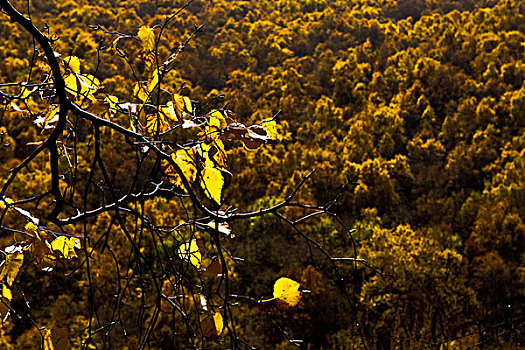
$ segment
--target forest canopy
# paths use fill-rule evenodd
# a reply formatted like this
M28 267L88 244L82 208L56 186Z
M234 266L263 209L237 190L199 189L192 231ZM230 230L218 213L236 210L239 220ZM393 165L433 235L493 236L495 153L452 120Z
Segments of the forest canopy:
M524 344L525 166L525 4L518 0L373 0L181 1L41 0L1 2L0 23L0 237L2 285L0 347L7 349L121 348L126 349L246 348L467 349L518 348ZM38 40L6 10L12 5L32 22L48 44L58 64L55 68Z

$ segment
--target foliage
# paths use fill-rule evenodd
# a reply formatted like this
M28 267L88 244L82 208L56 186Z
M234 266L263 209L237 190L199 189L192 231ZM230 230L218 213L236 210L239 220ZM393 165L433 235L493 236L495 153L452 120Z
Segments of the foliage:
M195 1L161 30L164 21L183 1L49 1L31 0L31 20L51 38L66 83L67 97L102 120L85 120L68 111L69 124L57 138L57 167L62 178L52 179L51 151L37 155L0 197L0 219L3 229L2 247L6 254L3 281L12 306L23 309L24 299L17 289L41 291L30 297L32 318L51 329L68 328L70 344L137 348L149 336L151 348L182 348L203 345L182 342L196 333L219 348L228 337L243 339L249 344L272 350L299 338L313 348L421 348L431 346L445 348L519 347L524 341L519 325L523 316L525 125L524 4L515 0L435 1L431 0L375 1ZM45 142L57 127L61 111L53 89L29 83L51 83L48 63L40 50L33 60L32 41L23 28L1 15L0 83L29 82L25 85L1 85L3 111L0 115L0 185L4 185L15 167ZM234 207L254 213L279 203L301 185L295 198L304 206L330 208L330 218L319 215L300 222L307 209L293 206L278 210L296 226L291 226L275 214L227 223L197 215L187 196L193 193L214 214ZM1 341L30 349L35 331L29 320L10 316L4 324ZM256 303L271 297L272 287L280 275L300 284L302 300L290 309L277 302ZM76 206L65 205L61 220L105 206L108 210L63 227L47 219L57 204L50 199L59 192ZM229 294L239 296L239 307L220 308L228 303L214 295L222 273L229 273ZM116 129L103 126L109 122L148 138L131 142ZM363 262L328 259L304 234L329 251L331 257L363 258ZM157 286L150 284L148 265L160 270L165 279ZM149 198L126 197L118 211L110 205L126 194L157 193ZM92 332L112 319L119 320L107 335ZM170 298L162 299L158 316L154 316L156 288ZM55 191L31 204L24 201L50 189ZM119 295L120 315L113 317L113 295ZM53 267L52 277L60 279L56 288L42 269ZM150 157L160 142L167 157ZM168 312L174 302L183 312L172 318ZM171 325L187 322L195 328L171 330ZM64 304L72 307L68 317L57 312ZM177 290L173 275L187 277ZM142 300L151 309L141 309L131 301ZM207 286L202 290L193 289L191 280ZM25 256L21 269L13 254ZM302 183L312 167L317 173ZM108 159L103 170L97 158ZM192 29L205 22L204 32ZM131 337L121 336L124 324ZM163 261L176 261L173 270ZM23 229L31 221L37 229ZM125 233L138 232L131 241ZM346 227L357 228L350 236ZM80 293L90 287L93 294Z

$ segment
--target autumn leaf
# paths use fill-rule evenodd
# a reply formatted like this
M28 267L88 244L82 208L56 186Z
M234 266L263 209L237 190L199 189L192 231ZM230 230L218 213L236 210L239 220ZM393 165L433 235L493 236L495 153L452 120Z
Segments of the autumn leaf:
M94 93L99 89L100 83L99 79L89 74L78 74L72 73L64 76L64 80L66 85L67 92L69 93L78 100L81 100L85 98L91 101L95 101Z
M96 101L94 96L95 92L99 89L100 85L99 79L89 74L82 75L78 73L77 78L79 82L80 91L80 95L84 98L86 98L91 101Z
M216 276L223 273L223 269L221 261L219 259L215 259L205 268L204 275L211 276Z
M75 252L75 248L79 249L81 247L80 243L80 239L73 237L60 236L54 240L51 244L51 250L60 252L64 258L69 259L78 257Z
M221 199L222 191L224 183L224 178L220 170L214 167L210 166L206 166L203 170L201 175L200 182L201 187L205 190L205 194L211 199L213 199L216 203L221 204Z
M268 136L265 129L262 127L258 125L253 125L249 127L246 129L247 132L245 136L246 137L253 139L265 141L268 139Z
M9 204L15 203L14 202L12 199L5 197L1 199L0 200L0 211L2 211L9 207Z
M64 80L66 87L67 92L71 94L76 97L79 95L79 88L77 79L75 75L73 74L69 74L65 76L64 75Z
M20 99L24 100L28 98L32 93L38 89L38 87L34 87L33 89L28 89L28 88L24 86L20 95Z
M267 302L273 300L277 300L283 302L287 306L294 307L299 303L302 293L299 289L300 285L299 283L291 279L285 277L281 277L275 282L274 287L273 298L262 301Z
M40 127L44 129L46 129L50 123L52 123L58 120L59 107L58 105L56 106L51 106L45 114L40 116L34 120L34 123Z
M178 250L179 257L184 260L188 261L197 268L200 268L202 260L202 255L196 240L195 239L188 242L181 244Z
M222 315L218 312L216 312L213 317L214 321L215 328L217 332L217 335L219 335L222 333L223 329L223 319Z
M160 114L150 114L146 115L146 126L145 124L146 131L150 136L155 135L157 132L162 133L168 130L169 129L169 125L166 120L163 113L158 113Z
M160 70L157 69L153 70L149 78L148 77L148 82L147 89L150 94L155 88L156 88L159 83L159 71Z
M201 143L197 150L200 156L207 161L210 160L220 168L227 168L227 155L223 143L220 139L216 139L210 143Z
M257 148L263 144L268 138L265 129L258 125L252 125L246 129L246 133L242 140L246 148L252 150Z
M217 110L214 110L210 112L209 117L209 125L213 127L215 127L219 129L225 129L228 125L224 115L223 114L223 113Z
M6 320L9 315L10 311L10 307L6 306L10 304L10 300L9 300L4 297L2 297L2 299L0 302L0 320L2 325Z
M264 142L264 141L260 139L244 138L243 141L243 143L246 149L251 150L253 150L261 146Z
M56 264L57 256L52 253L51 244L47 241L52 241L56 237L52 234L42 230L37 230L33 236L29 241L30 245L23 249L25 250L29 250L31 254L33 264L40 268L50 271L54 266Z
M182 124L181 127L184 129L192 128L197 127L200 125L191 120L185 119Z
M33 258L32 262L39 268L45 271L51 271L55 266L57 261L57 257L53 253L50 246L42 241L45 237L45 232L41 231L39 235L42 238L34 237L31 242L30 251Z
M52 341L51 332L51 330L50 329L47 329L43 330L43 349L46 350L54 350L54 345Z
M208 337L217 338L220 336L223 331L224 326L223 319L222 315L218 312L214 313L214 314L207 317L201 322L201 326L204 336Z
M145 103L150 95L148 93L141 83L136 83L133 89L133 95L134 97L139 99L141 102Z
M155 47L155 34L153 28L151 28L147 26L141 26L138 31L137 37L140 39L142 46L143 50L148 51L153 51Z
M2 296L10 301L12 300L12 293L10 289L4 284L3 286L2 284Z
M278 141L282 139L278 132L277 131L277 124L275 120L271 119L264 119L260 124L261 127L264 128L269 139Z
M195 181L197 174L197 170L194 158L194 150L190 148L191 149L181 149L170 155L173 160L179 167L182 171L187 181L191 183L191 182ZM162 163L165 173L169 178L170 182L182 189L186 190L181 179L178 174L173 167L168 161L164 160Z
M225 139L230 141L241 140L243 139L247 131L245 130L247 129L245 125L241 123L236 122L229 125L228 125L223 134Z
M179 120L181 120L184 118L185 114L190 114L190 116L193 112L193 109L189 97L180 95L175 93L172 97L172 105L174 108L176 115Z
M80 61L78 57L74 56L69 56L65 58L64 57L63 63L74 73L80 73Z
M110 112L106 113L109 117L113 117L113 114L117 112L117 109L119 100L117 96L109 95L108 94L104 100L109 106L109 111Z
M25 232L32 236L34 236L38 229L38 227L32 222L28 222L25 226L24 228Z
M69 338L69 334L66 328L56 328L54 329L43 329L42 334L43 332L43 340L44 350L64 350L68 348Z
M217 165L222 168L227 168L227 156L225 148L223 143L221 139L216 139L212 144L213 148L210 148L210 159L211 159L216 162Z
M16 278L23 263L24 257L23 253L19 252L20 251L16 251L11 254L8 254L6 258L3 263L3 268L0 274L0 280L3 280L5 278L8 285L11 286Z
M160 111L170 120L177 123L181 120L177 117L172 101L168 101L166 106L161 106Z
M143 26L139 28L137 36L141 42L142 49L139 55L140 60L141 59L149 66L153 65L155 61L155 56L154 52L155 48L155 33L153 29L147 26Z

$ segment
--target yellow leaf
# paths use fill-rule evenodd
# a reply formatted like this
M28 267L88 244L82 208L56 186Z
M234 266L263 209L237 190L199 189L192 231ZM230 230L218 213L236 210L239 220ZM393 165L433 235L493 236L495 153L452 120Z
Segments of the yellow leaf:
M163 133L169 129L169 125L164 117L164 113L160 113L158 114L150 114L146 115L146 123L145 127L147 132L150 136L156 135L158 130L159 133Z
M190 116L193 112L191 101L188 96L183 96L178 94L174 94L172 97L173 105L176 114L179 119L183 119L185 113L190 114Z
M217 335L220 335L222 333L223 329L223 319L222 315L218 312L216 312L213 317L214 321L215 329L216 329Z
M2 296L10 301L12 300L12 293L10 289L4 284L3 286L2 284Z
M1 211L5 210L8 206L8 205L13 203L14 201L12 199L5 197L2 199L0 199L0 211Z
M172 101L168 101L166 107L161 107L161 110L163 114L165 114L166 117L175 122L179 122L180 120L175 111L174 105Z
M117 108L118 100L119 102L118 97L111 95L109 95L103 100L109 104L109 108L111 112L116 112Z
M295 306L299 301L301 297L301 293L299 290L300 284L295 281L285 277L281 277L275 282L274 287L274 297L285 302L290 306Z
M9 315L10 311L10 309L7 305L11 304L10 303L10 301L8 299L4 298L3 297L1 302L0 300L0 327L3 325Z
M142 49L139 54L139 58L143 60L147 66L152 66L155 61L155 52L154 54L155 46L155 34L153 28L145 26L140 27L137 35L141 42Z
M213 147L210 151L210 155L219 167L223 168L227 168L227 155L224 146L223 142L219 139L216 139L213 143L214 149ZM213 152L215 148L216 152Z
M92 101L96 100L95 99L94 96L95 92L99 89L100 83L99 79L93 76L88 74L82 75L78 74L77 78L80 84L79 86L80 90L79 92L81 96L87 98Z
M79 88L77 78L74 74L69 74L65 76L64 75L64 79L67 91L68 92L72 94L76 97L79 95Z
M99 79L89 74L69 74L64 77L65 82L67 91L78 99L86 98L92 101L95 101L94 94L98 89L100 85Z
M78 238L72 237L69 238L64 236L60 236L54 240L51 244L51 248L54 252L56 250L62 253L63 257L67 259L76 258L77 256L75 252L75 248L80 248L80 241Z
M20 99L22 99L23 100L28 98L34 91L38 89L38 87L34 87L33 89L29 89L26 87L24 87L20 95Z
M76 73L80 73L80 61L78 57L74 56L69 56L65 58L64 59L64 63L72 72Z
M188 242L184 243L179 247L178 252L180 258L187 261L189 260L191 264L195 266L196 268L200 268L202 260L202 256L200 251L196 240L195 239Z
M68 349L69 335L67 329L63 328L56 328L52 329L43 329L44 341L44 350L64 350Z
M51 106L51 108L49 109L44 117L44 121L39 125L44 129L45 129L47 125L57 118L57 116L60 111L60 106Z
M36 141L32 142L28 142L27 141L26 146L35 145L40 145L44 143L44 141Z
M285 303L285 305L292 307L297 305L299 302L302 294L300 290L299 291L300 284L295 281L285 277L281 277L275 282L274 287L274 293L273 291L274 298L262 301L265 302L270 301L276 299Z
M155 48L155 34L153 28L151 28L147 26L141 26L138 31L137 37L140 39L142 46L143 50L146 51L153 51Z
M38 227L32 222L28 222L25 226L24 228L26 232L32 235L37 231Z
M174 94L172 97L173 105L176 115L179 120L182 120L183 118L182 113L184 109L184 97L178 94Z
M55 350L55 348L52 339L52 331L49 329L44 329L43 332L43 349L46 350Z
M222 315L218 312L217 312L212 315L207 316L201 323L201 328L205 337L218 338L222 332L224 327L223 323L223 319Z
M173 160L179 167L182 171L187 181L191 184L196 179L197 171L194 158L194 150L190 148L191 149L184 149L178 150L174 153L170 155ZM162 165L166 174L169 178L171 183L185 190L184 186L182 181L175 170L167 161L163 161Z
M49 65L46 60L47 60L44 53L42 52L40 52L37 57L36 60L36 67L45 72L49 72L51 69Z
M266 119L262 121L260 125L263 127L266 132L269 139L274 140L280 140L282 139L280 135L278 134L277 129L277 124L275 120L271 119Z
M15 252L11 254L8 254L4 262L4 265L1 273L0 274L0 280L3 280L6 276L6 282L10 287L16 278L23 263L24 255L20 252Z
M224 178L220 170L213 167L207 166L203 169L200 181L200 186L204 189L207 196L215 201L216 203L221 204L221 200L222 190L224 183Z
M46 128L48 124L56 119L59 112L59 107L58 105L56 106L51 106L50 108L44 116L35 120L35 123L42 128Z
M151 74L148 80L148 83L147 88L149 93L151 93L159 83L159 70L157 69L155 69Z
M217 110L213 110L209 115L209 125L212 127L216 127L219 129L224 129L227 127L227 123L223 113Z
M146 90L142 85L141 83L136 83L133 90L133 95L136 99L137 98L144 103L146 102L149 96L149 95Z
M200 156L205 159L206 164L210 164L213 168L213 162L219 167L224 169L228 168L227 163L227 155L224 146L223 142L219 139L215 139L209 144L205 143L201 143L197 150Z
M186 96L183 97L184 103L184 108L187 113L192 114L193 112L193 110L190 98Z

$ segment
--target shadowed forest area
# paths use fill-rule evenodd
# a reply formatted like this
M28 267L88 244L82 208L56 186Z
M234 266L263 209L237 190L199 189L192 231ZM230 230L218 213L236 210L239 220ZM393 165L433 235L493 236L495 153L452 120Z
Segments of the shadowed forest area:
M521 0L277 0L273 1L197 0L190 2L175 0L55 0L1 1L0 23L0 240L1 258L0 349L251 349L519 349L525 346L525 5ZM58 63L56 68L36 37L13 19L9 3L30 20L50 45ZM283 295L277 293L278 279L285 284Z

